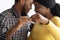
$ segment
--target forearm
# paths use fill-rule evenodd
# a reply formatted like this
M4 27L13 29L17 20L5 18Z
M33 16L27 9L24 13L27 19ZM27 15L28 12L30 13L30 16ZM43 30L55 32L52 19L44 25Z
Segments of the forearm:
M51 20L56 26L60 28L60 18L58 16L54 16Z
M59 28L54 24L50 21L48 25L45 25L45 26L49 31L53 37L57 40L60 40L60 28Z
M22 24L17 23L14 27L15 28L11 28L13 29L7 31L6 34L7 35L4 37L8 38L12 36L10 35L13 35L17 30L18 32L18 28L21 28Z

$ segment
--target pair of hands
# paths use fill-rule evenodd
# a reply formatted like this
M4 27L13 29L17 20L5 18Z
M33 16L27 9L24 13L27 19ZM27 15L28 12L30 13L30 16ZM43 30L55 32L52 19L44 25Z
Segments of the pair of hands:
M33 22L31 21L37 22L43 24L47 24L48 23L48 19L41 15L41 14L38 13L32 16L31 17L31 18L26 17L28 16L21 16L19 20L19 23L23 25L29 22Z
M37 13L37 14L31 16L31 18L29 18L26 16L21 16L19 20L18 21L19 25L21 26L22 24L22 26L28 23L34 21L32 22L37 22L45 25L46 24L49 22L48 19L41 15L42 14ZM21 27L18 26L18 30L20 30Z

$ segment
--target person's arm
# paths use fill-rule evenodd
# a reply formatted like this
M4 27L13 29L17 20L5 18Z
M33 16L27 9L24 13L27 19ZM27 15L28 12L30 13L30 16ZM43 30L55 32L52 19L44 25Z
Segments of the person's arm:
M4 37L5 37L6 40L9 40L9 36L10 38L16 31L20 30L20 28L24 25L29 22L31 22L30 19L29 20L26 16L22 16L22 18L21 16L17 23L14 27L14 28L11 29L6 32Z
M47 25L44 26L49 30L49 31L53 37L57 40L60 40L60 27L59 29L60 25L60 18L55 16L55 17L52 18Z
M10 38L12 34L19 30L20 30L21 27L26 24L32 21L27 17L25 16L21 16L18 22L13 29L10 30L6 33L7 37L6 35L7 39L10 35Z
M60 28L59 28L52 22L50 20L48 25L44 25L44 27L46 27L54 38L57 40L60 40Z
M56 26L60 28L60 17L56 16L54 16L51 20Z
M56 40L60 40L60 28L57 27L52 21L48 21L48 19L41 15L40 16L38 15L40 17L36 17L38 16L36 15L32 17L33 21L40 23L42 23L42 25L48 29L51 34ZM46 24L47 23L49 24Z
M14 27L15 28L10 29L3 33L2 32L3 27L2 29L3 26L1 24L2 24L5 18L5 17L6 16L1 14L5 14L4 13L0 14L0 39L1 40L9 40L9 37L11 37L11 35L14 35L12 34L19 30L22 26L23 25L21 20L23 19L20 19ZM6 29L5 27L4 29Z
M9 30L5 33L5 39L8 40L9 40L9 36L10 37L17 31L22 27L22 24L17 23L14 27L15 28L13 28Z
M5 40L5 39L4 35L6 34L2 33L2 28L1 24L2 24L5 17L5 15L1 15L5 13L4 12L2 13L0 13L0 40Z
M54 22L51 21L48 22L47 20L46 23L48 23L48 24L46 24L44 27L46 27L54 38L57 40L60 40L60 28L58 26L60 26L59 24L60 24L60 22L59 19L57 18L57 21L56 22L58 22L56 26L56 23L54 24ZM45 18L45 17L41 19L42 22L42 19L44 19L44 18L47 19L47 18ZM53 21L56 20L55 18ZM43 21L44 21L44 20ZM45 22L44 23L45 23Z

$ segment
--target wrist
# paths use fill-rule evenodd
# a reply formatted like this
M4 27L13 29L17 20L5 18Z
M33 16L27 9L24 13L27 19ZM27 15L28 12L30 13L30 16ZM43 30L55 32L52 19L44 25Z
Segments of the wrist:
M17 25L23 25L23 23L19 21L18 20Z
M16 28L18 29L16 30L20 30L20 29L23 25L23 23L17 22Z

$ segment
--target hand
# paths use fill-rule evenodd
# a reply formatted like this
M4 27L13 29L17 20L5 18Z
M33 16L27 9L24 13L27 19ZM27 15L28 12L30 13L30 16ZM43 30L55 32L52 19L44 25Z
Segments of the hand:
M30 21L31 23L31 19L26 16L21 16L18 21L17 26L18 24L17 29L20 30L20 28L24 25L29 23Z
M19 20L18 19L19 24L22 24L23 25L28 23L31 22L31 19L26 16L21 16Z
M37 22L43 24L47 24L48 23L48 19L41 15L41 14L38 13L32 16L31 17L32 21Z

